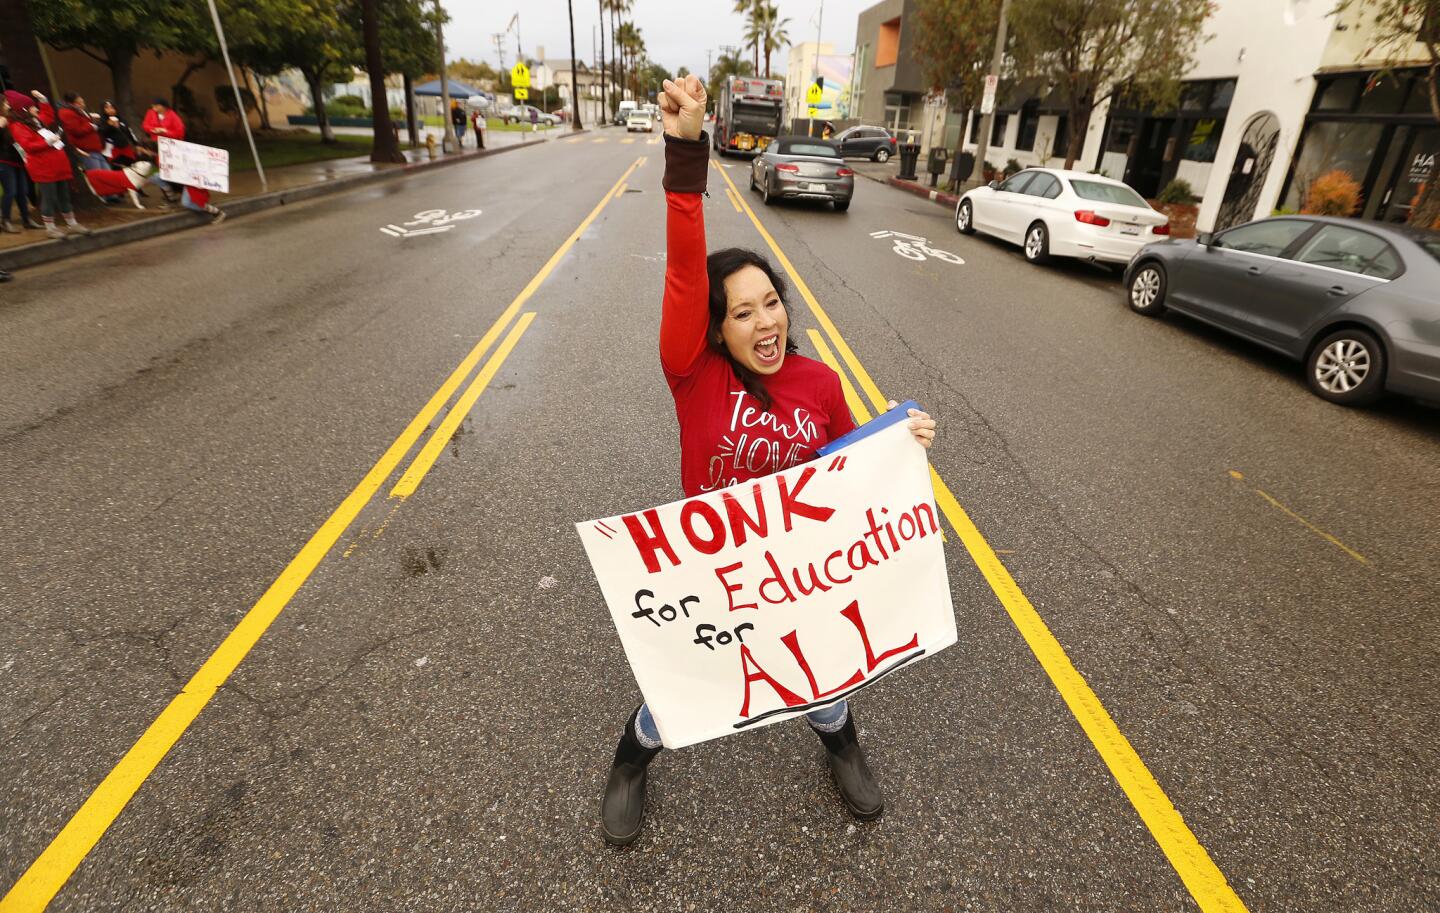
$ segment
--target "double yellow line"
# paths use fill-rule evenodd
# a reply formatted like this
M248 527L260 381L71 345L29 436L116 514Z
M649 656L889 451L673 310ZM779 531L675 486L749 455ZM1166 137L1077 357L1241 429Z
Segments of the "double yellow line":
M589 214L550 257L362 479L304 546L171 702L165 708L0 901L0 913L37 913L44 910L143 784L259 640L404 458L507 326L611 200L643 158L632 163ZM437 427L393 489L390 497L403 498L414 492L462 420L479 398L536 315L530 311L511 329L500 346Z
M1247 909L1178 812L1026 596L933 467L931 471L937 504L1082 728L1202 911L1209 913L1240 913ZM847 404L860 422L871 419L871 412L840 364L842 359L877 412L886 411L888 402L797 271L723 169L715 168L727 183L732 205L738 202L796 287L825 335L810 329L809 336L823 360L840 375Z

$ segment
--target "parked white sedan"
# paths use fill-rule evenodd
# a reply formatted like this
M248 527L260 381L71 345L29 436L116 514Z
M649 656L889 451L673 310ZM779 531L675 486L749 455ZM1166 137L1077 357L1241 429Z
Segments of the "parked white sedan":
M1031 168L998 182L966 192L957 203L956 227L963 235L979 231L1021 245L1028 261L1041 264L1052 256L1074 257L1103 263L1126 264L1142 246L1169 235L1169 221L1126 184L1099 175L1055 169Z

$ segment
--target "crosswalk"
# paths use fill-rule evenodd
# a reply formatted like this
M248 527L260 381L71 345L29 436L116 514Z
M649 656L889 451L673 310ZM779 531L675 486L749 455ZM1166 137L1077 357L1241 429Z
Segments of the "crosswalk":
M654 136L645 140L645 145L659 145L662 141L662 136ZM618 140L618 144L634 144L638 140L633 137L625 137ZM591 143L605 143L609 141L608 137L597 136L590 139Z

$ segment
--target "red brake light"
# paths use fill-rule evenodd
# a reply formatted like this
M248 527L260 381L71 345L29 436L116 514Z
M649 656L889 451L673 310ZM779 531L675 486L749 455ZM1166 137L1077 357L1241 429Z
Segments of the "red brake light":
M1168 222L1161 225L1152 227L1153 234L1157 235L1168 236L1170 233L1170 226Z
M1083 223L1095 225L1099 227L1104 227L1110 225L1110 219L1097 215L1094 211L1088 210L1079 210L1075 212L1076 220Z
M837 169L836 174L841 177L847 176L851 176L855 173L852 169L842 167L842 168Z
M798 165L782 163L775 166L775 171L794 172L798 173L799 169Z

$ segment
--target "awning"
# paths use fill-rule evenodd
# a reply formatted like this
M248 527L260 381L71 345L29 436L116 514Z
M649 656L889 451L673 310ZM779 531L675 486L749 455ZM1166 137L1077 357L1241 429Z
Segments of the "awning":
M452 80L446 80L450 97L462 99L477 95L485 95L487 94L468 85ZM425 96L438 97L442 95L441 82L437 79L422 84L414 88L414 93L419 96Z

